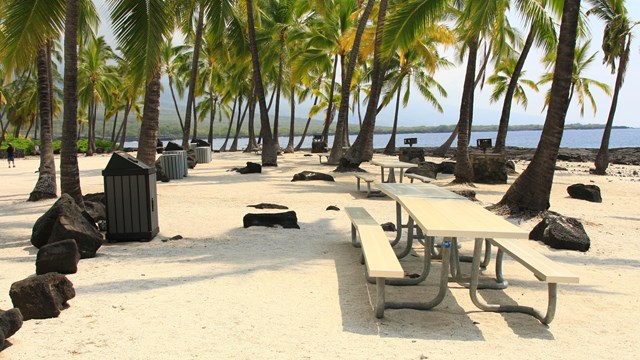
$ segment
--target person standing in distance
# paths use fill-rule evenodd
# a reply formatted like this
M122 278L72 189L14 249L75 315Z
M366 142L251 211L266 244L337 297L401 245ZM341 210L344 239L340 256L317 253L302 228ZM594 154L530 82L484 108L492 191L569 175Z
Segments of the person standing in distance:
M12 163L14 168L15 168L14 152L14 148L11 143L9 143L6 152L7 150L7 158L9 166L10 169L11 167Z

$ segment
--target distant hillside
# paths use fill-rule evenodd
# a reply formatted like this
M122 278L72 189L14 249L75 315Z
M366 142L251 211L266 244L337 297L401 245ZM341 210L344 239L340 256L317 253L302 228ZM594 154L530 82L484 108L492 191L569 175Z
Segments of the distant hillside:
M174 109L163 104L160 113L160 121L159 138L164 139L178 139L182 137L182 133L177 115ZM440 125L434 126L398 127L398 134L419 133L448 133L454 130L455 125ZM138 138L141 124L136 120L134 115L130 114L127 130L127 140L134 140ZM214 124L214 138L225 138L230 124L226 118L221 121L218 117ZM288 136L290 117L280 115L278 136ZM198 138L207 138L209 130L209 117L205 119L199 119L198 126ZM307 134L309 136L322 133L323 121L312 119ZM601 124L578 124L566 124L564 129L600 129L605 126ZM530 125L517 125L508 127L510 131L541 130L543 125L534 124ZM295 135L301 135L307 122L307 118L296 118L294 122ZM496 132L499 125L479 125L473 127L473 131L480 132ZM54 124L54 137L58 139L61 135L61 119L55 119ZM110 139L113 129L113 118L107 122L105 129L105 139ZM102 138L103 118L99 113L96 127L98 138ZM386 126L376 126L376 133L390 133L393 128ZM248 133L247 123L249 119L245 119L241 131L241 136L246 137ZM349 124L350 134L358 131L358 124ZM116 131L120 128L123 113L119 115ZM236 126L234 121L231 136L235 134ZM86 137L86 125L80 136ZM331 134L335 129L335 120L330 130ZM617 126L616 128L629 128L625 126ZM270 114L272 124L274 115ZM193 123L191 129L193 130Z

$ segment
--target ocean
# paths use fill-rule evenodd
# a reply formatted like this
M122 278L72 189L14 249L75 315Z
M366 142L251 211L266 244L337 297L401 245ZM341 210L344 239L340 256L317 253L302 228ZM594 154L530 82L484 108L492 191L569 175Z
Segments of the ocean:
M567 129L563 134L561 148L599 148L604 129L587 129L583 130ZM398 134L396 138L396 147L405 146L402 139L416 137L418 142L413 146L424 147L438 147L449 137L450 133L408 133L406 134ZM613 129L610 141L610 148L640 147L640 128L629 128L625 129ZM513 147L533 148L537 147L542 130L527 130L525 131L510 131L507 136L506 145ZM492 143L495 144L496 134L495 130L487 132L472 132L470 143L474 147L477 139L492 139ZM374 139L374 148L378 149L386 147L391 134L375 134ZM311 148L312 133L305 138L302 148ZM238 149L246 149L248 138L240 138L238 142ZM215 138L213 146L215 150L219 149L225 139ZM279 137L280 147L286 147L289 137ZM125 142L126 147L137 147L137 141ZM298 144L300 137L296 136L294 146ZM355 141L356 135L350 135L351 142ZM329 144L333 143L333 137L329 136ZM231 140L227 143L227 148L231 145ZM204 134L200 139L207 139ZM452 146L456 146L455 140ZM173 140L178 143L182 141ZM169 141L164 141L165 145Z

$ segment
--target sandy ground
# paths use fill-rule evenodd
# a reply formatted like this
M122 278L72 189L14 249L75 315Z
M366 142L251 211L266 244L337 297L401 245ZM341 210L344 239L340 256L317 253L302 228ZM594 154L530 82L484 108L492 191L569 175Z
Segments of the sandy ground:
M560 285L556 319L547 327L528 315L480 312L471 302L467 290L452 282L443 303L431 311L387 310L384 319L375 319L371 305L375 298L375 286L366 284L358 250L350 245L350 224L343 211L326 211L327 206L363 206L380 222L394 221L394 202L387 198L368 199L356 190L353 174L333 174L333 166L318 165L318 157L299 153L280 156L278 168L265 168L262 174L241 175L227 170L261 158L250 153L214 154L214 162L199 165L183 180L157 184L160 234L151 242L105 243L94 258L80 261L78 274L69 275L77 294L58 318L26 321L21 330L8 340L10 344L0 355L1 359L263 359L339 358L350 359L445 359L458 358L603 359L638 358L637 334L640 330L640 241L640 211L636 201L640 195L639 167L612 166L612 176L598 177L588 175L588 163L558 163L569 170L556 173L550 209L580 219L591 239L591 250L586 253L554 250L534 241L530 243L535 249L580 275L580 285ZM34 274L36 249L29 242L35 220L55 201L25 202L37 179L38 158L17 159L17 168L0 168L0 309L13 308L8 292L12 283ZM486 290L480 293L488 302L517 303L546 308L546 286L518 263L507 258L504 272L511 285L505 290ZM263 202L285 205L296 212L301 229L242 228L242 218L247 212L264 212L246 206ZM80 157L82 193L103 192L101 172L110 156ZM387 300L415 301L432 297L440 263L436 261L427 283L413 287L388 287ZM579 182L599 185L604 201L599 204L568 198L566 186ZM497 202L509 185L477 185L477 198L485 205ZM290 182L293 175L306 169L332 174L337 182ZM407 272L418 269L420 249L416 246L414 255L402 263ZM536 219L518 224L528 231L537 223ZM470 253L471 242L463 241L462 253ZM445 175L436 182L445 186L452 178ZM378 174L378 169L365 163L364 168ZM176 234L185 237L180 240L166 240ZM491 265L486 276L494 274ZM517 162L520 170L527 163Z

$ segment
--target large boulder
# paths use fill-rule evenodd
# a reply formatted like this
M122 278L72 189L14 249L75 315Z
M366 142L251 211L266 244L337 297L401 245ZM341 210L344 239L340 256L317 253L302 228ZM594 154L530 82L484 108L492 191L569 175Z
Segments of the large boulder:
M164 150L167 151L171 151L184 150L184 148L176 143L174 142L168 142Z
M12 284L9 293L11 299L14 307L19 308L24 320L53 318L59 316L60 312L68 306L67 301L75 297L75 291L72 284L64 275L56 273L46 273L48 274L32 276Z
M80 259L80 253L75 240L71 239L67 239L54 243L45 245L40 248L37 254L36 263L36 274L40 275L51 272L55 272L63 274L73 274L77 272L77 265Z
M448 174L454 174L455 170L456 162L444 161L440 164L438 171L439 173Z
M76 204L72 197L67 194L62 194L60 198L53 204L51 208L36 221L32 230L31 242L34 247L39 248L47 244L53 227L58 217L62 214L70 214L74 216L81 216L81 209Z
M587 185L579 183L570 186L566 189L571 198L586 200L592 202L601 203L602 199L600 189L597 185Z
M508 177L507 172L506 159L504 155L500 154L470 154L473 170L473 181L477 183L492 184L506 184Z
M82 259L95 257L97 250L102 246L103 238L96 225L92 224L83 217L79 218L66 215L60 215L54 225L48 243L53 243L68 239L74 239L78 246L80 255Z
M262 165L257 163L251 162L247 162L245 167L243 168L235 168L231 170L236 171L242 174L261 173Z
M15 308L5 311L0 309L0 351L4 350L4 340L10 337L18 331L21 327L23 323L23 317L19 309Z
M291 181L293 182L298 181L326 181L335 182L335 179L330 175L322 173L311 171L304 171L302 172L294 175Z
M409 168L404 172L408 174L413 173L419 175L428 177L436 180L440 165L432 162L425 161L418 164L418 167Z
M297 216L295 211L287 211L289 212L275 213L263 213L259 214L251 213L246 214L243 218L243 224L244 228L255 226L276 227L300 229L300 228L297 222Z
M425 161L425 157L424 149L416 147L417 148L407 147L401 147L399 150L399 160L405 162L409 162L418 164Z
M85 209L86 213L92 218L95 223L101 220L106 220L106 207L104 203L100 202L88 201L84 201Z
M579 220L571 217L566 217L556 213L548 212L544 217L542 221L533 228L529 235L529 239L541 241L547 245L555 249L576 250L584 252L588 251L590 247L590 239Z
M63 194L46 213L37 220L33 228L31 242L36 248L40 248L44 245L68 239L74 239L78 246L80 252L81 258L90 258L94 257L97 251L101 247L103 240L103 236L99 231L95 222L89 214L80 209L69 195Z

